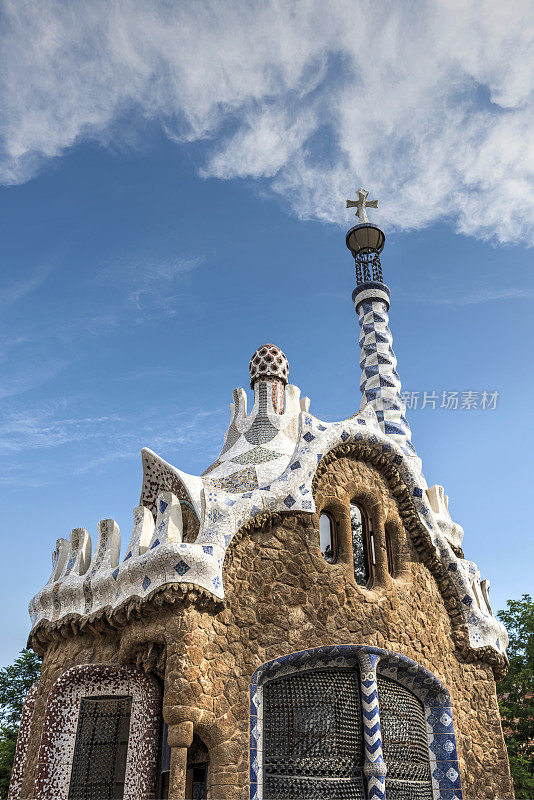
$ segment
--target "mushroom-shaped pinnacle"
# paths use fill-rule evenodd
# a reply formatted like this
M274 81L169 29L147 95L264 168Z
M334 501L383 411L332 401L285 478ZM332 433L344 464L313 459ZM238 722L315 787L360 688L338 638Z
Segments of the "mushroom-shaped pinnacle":
M288 384L289 366L288 361L284 353L274 344L269 343L263 345L256 350L252 357L249 365L250 381L251 388L254 388L254 384L259 380L280 381L284 386Z

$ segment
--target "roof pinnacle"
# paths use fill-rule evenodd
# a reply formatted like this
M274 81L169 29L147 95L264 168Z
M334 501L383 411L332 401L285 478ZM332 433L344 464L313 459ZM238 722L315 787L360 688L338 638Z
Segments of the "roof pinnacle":
M258 348L253 354L249 364L250 382L251 388L254 388L254 384L259 380L277 381L281 382L284 386L288 384L289 368L289 363L284 353L275 345L271 343L266 343Z
M348 200L346 202L346 208L350 208L354 207L357 209L356 214L361 223L365 223L369 222L366 211L366 207L378 208L378 200L367 201L367 198L370 192L361 188L357 191L358 197L358 201Z

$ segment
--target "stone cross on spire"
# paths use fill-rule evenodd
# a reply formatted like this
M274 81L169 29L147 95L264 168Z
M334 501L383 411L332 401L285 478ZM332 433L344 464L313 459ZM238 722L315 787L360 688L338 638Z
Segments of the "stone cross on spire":
M367 201L367 199L369 192L360 187L361 188L357 191L358 197L358 201L346 200L346 208L357 207L356 215L359 219L361 224L369 222L366 211L366 207L378 208L378 200Z

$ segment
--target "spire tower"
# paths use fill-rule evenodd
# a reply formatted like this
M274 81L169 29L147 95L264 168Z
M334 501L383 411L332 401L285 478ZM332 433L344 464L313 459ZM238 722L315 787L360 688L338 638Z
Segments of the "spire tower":
M346 208L355 207L359 223L347 232L346 243L355 260L356 284L352 297L359 320L360 328L359 344L361 348L360 367L362 371L360 386L362 394L362 408L369 405L373 407L381 430L395 440L407 455L419 460L411 440L411 430L406 417L406 410L401 391L401 383L397 370L397 360L393 350L393 340L389 325L390 292L383 280L380 256L385 244L385 234L379 227L369 222L365 208L378 208L378 200L368 201L369 192L361 188L357 191L358 201L347 200Z

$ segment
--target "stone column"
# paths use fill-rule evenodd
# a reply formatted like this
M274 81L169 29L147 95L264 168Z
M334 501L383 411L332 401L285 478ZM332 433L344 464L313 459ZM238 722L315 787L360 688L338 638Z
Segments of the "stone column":
M169 784L169 800L184 800L185 796L186 788L187 751L193 740L193 722L183 722L168 727L168 743L171 750L171 754Z
M388 286L375 280L357 285L352 297L359 320L360 328L359 344L361 349L360 367L362 371L360 386L363 398L363 406L369 404L374 408L381 430L397 442L407 455L417 458L415 449L411 441L411 430L406 417L406 410L401 391L401 383L397 370L397 360L392 346L393 340L389 325L388 313L390 305Z
M376 673L376 666L379 659L378 655L359 652L358 657L360 664L360 684L362 700L364 744L364 773L367 785L367 799L372 800L386 800L385 781L387 769L383 758L382 747L382 739L378 703L378 693Z

